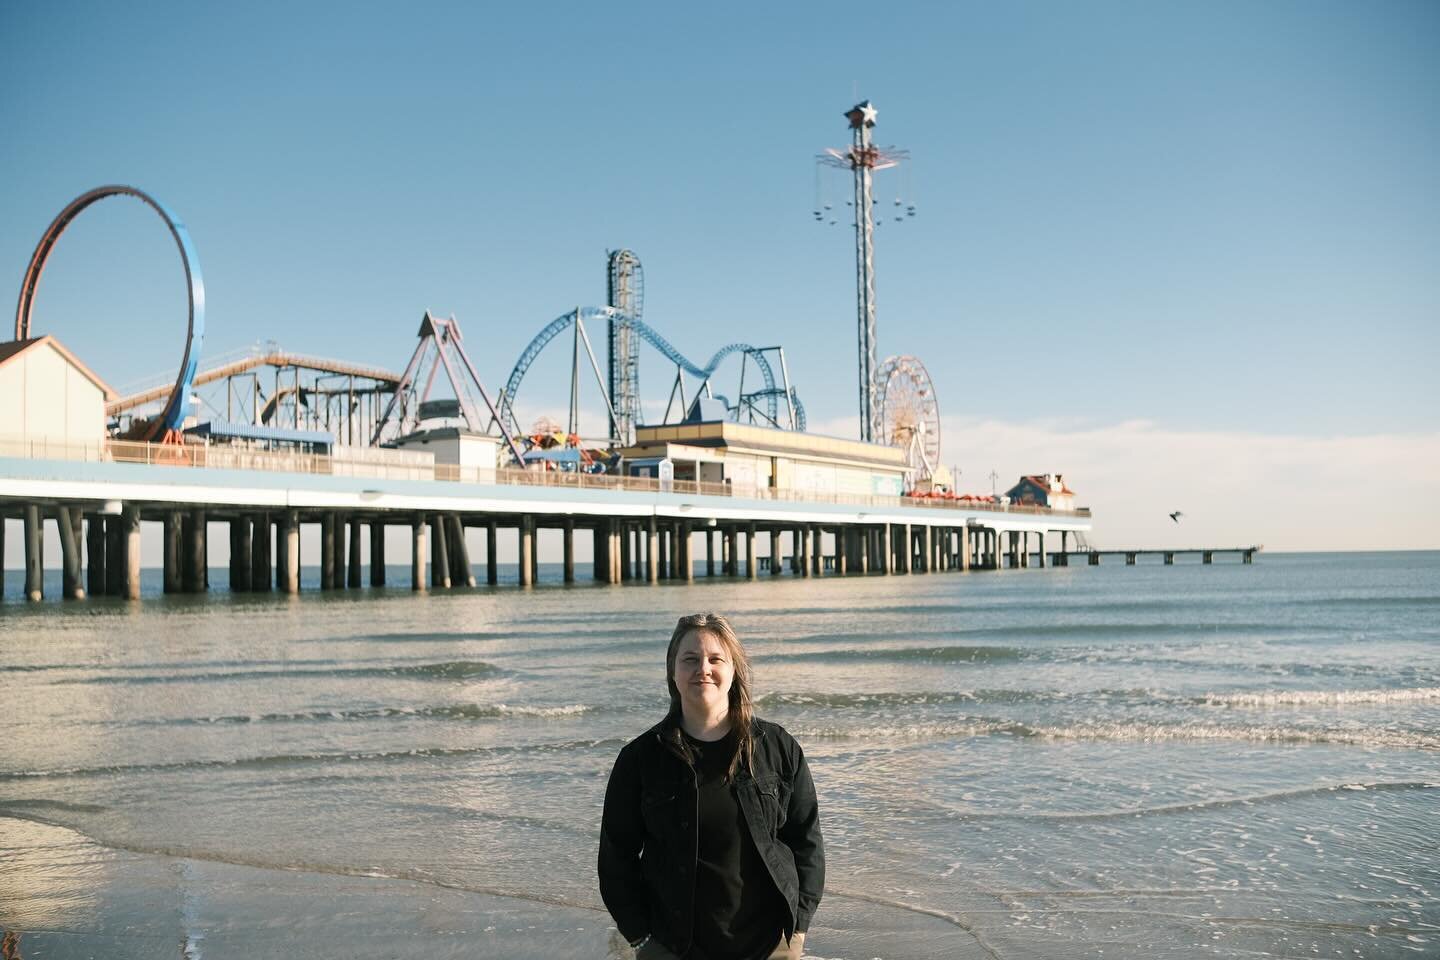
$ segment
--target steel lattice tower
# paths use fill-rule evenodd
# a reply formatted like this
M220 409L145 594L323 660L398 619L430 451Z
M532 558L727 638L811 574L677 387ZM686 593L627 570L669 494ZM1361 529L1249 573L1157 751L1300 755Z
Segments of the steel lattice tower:
M852 170L854 180L858 327L860 435L864 442L880 442L883 430L875 376L877 368L874 250L873 171L895 166L908 157L908 152L877 148L871 141L878 111L868 99L856 105L845 113L852 132L852 144L848 150L827 149L819 158L822 163Z
M633 444L635 427L640 421L638 374L638 353L633 330L628 323L613 317L609 320L608 339L608 387L618 435L614 440L621 445ZM637 256L631 251L622 249L610 252L608 256L607 283L607 303L630 319L640 320L643 314L644 287L642 266Z

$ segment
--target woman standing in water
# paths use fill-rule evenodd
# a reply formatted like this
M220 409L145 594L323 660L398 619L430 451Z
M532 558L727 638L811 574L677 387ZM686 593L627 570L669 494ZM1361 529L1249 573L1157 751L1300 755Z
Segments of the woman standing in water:
M717 613L681 617L672 635L665 660L671 707L664 720L621 749L606 790L598 862L600 893L619 930L644 960L799 960L805 936L824 889L824 857L814 787L801 748L781 726L753 717L748 657L728 621Z

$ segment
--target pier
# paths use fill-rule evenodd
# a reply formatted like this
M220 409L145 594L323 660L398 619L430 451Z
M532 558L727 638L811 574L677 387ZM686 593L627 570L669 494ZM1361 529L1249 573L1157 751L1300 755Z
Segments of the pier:
M1124 557L1126 566L1137 565L1137 559L1142 556L1162 556L1164 565L1174 565L1176 556L1199 556L1203 565L1211 564L1216 555L1238 555L1242 564L1252 564L1254 555L1264 549L1262 545L1232 547L1167 549L1162 548L1087 550L1056 553L1052 560L1058 565L1067 565L1071 556L1086 558L1088 565L1099 566L1103 556Z
M922 574L1022 568L1054 546L1067 556L1071 538L1090 530L1090 511L887 496L824 495L768 488L738 491L730 484L552 471L485 469L400 460L346 458L214 447L110 441L90 446L0 446L0 516L20 523L25 559L25 596L34 602L44 598L43 526L53 524L61 544L62 598L73 601L88 596L140 597L140 530L148 524L160 526L164 591L201 594L209 589L208 540L220 523L228 537L231 591L298 593L302 561L314 566L318 558L301 556L301 529L318 532L320 590L386 586L384 545L397 535L409 540L410 586L415 591L461 589L498 582L497 546L508 537L517 547L521 588L537 582L539 531L558 531L566 583L580 575L575 541L587 537L591 547L590 577L610 584L691 581L698 575L740 578Z

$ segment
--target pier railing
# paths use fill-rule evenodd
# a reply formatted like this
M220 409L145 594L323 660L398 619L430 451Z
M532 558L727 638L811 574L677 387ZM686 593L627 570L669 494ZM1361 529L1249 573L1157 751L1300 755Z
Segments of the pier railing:
M492 469L433 463L428 454L365 448L328 455L197 444L161 444L110 439L88 444L61 443L45 439L0 438L0 458L129 463L188 469L220 469L400 480L430 480L438 482L685 494L790 502L960 510L1019 515L1055 515L1089 517L1090 509L1060 510L1041 506L855 493L851 492L735 487L730 484L615 475L503 468Z

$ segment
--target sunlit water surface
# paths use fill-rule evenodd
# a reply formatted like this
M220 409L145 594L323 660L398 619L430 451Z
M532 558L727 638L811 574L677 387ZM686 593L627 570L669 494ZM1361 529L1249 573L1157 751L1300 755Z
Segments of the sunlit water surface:
M1440 553L1354 555L1261 555L1255 565L1111 566L928 576L564 587L553 569L537 590L500 587L416 595L400 588L283 597L211 596L23 606L13 571L0 617L0 919L12 957L498 956L620 957L592 869L604 782L618 748L664 712L663 648L677 615L707 609L730 613L754 657L760 714L784 724L805 746L821 798L830 882L808 944L811 956L857 960L933 957L1440 957Z

